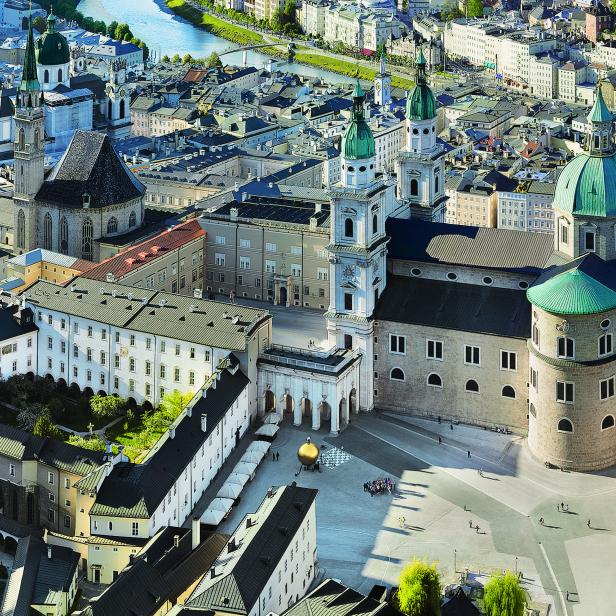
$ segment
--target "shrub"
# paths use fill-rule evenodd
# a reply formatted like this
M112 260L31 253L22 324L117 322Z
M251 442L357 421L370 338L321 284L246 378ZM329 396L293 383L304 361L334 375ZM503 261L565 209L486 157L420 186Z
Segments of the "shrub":
M494 575L486 584L484 590L484 611L487 616L523 616L525 607L526 598L524 590L520 586L518 577L509 570L503 575Z
M418 560L414 560L402 570L399 580L399 586L396 597L397 608L408 616L440 616L441 592L440 578L435 564L431 565Z

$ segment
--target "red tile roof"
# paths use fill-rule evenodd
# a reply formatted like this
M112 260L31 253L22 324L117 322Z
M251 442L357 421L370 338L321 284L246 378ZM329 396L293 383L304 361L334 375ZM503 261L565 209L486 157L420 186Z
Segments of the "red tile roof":
M103 261L83 274L85 278L105 281L108 273L112 273L116 280L134 271L173 250L180 248L187 243L205 235L197 219L191 219L139 244L129 248Z
M205 69L202 69L190 68L184 76L182 81L189 83L200 83L206 76L209 70Z

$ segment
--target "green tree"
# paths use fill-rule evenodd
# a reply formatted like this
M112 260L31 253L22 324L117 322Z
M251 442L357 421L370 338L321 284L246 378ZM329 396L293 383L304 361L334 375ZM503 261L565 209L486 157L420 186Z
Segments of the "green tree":
M125 408L125 401L120 398L120 397L112 395L97 395L90 397L89 404L91 409L95 417L102 419L110 419L118 415Z
M187 405L193 397L194 394L191 392L183 393L178 390L173 390L173 391L166 393L163 397L159 406L160 410L163 414L163 416L171 422L177 418L181 412Z
M400 575L396 599L397 607L402 613L408 616L440 616L441 592L440 578L435 564L431 565L415 559L403 569Z
M108 36L113 37L118 26L118 22L114 20L107 26L107 30L106 32Z
M62 432L52 422L48 414L41 414L36 421L32 432L35 436L44 437L49 437L62 440Z
M104 441L97 435L90 437L84 437L76 435L70 435L68 439L68 443L75 446L90 450L99 451L103 451L106 449L106 445Z
M32 26L34 30L35 30L39 33L43 33L46 29L46 21L41 15L37 15L32 22Z
M487 616L523 616L525 607L526 597L524 590L520 586L518 578L511 571L507 571L504 575L497 575L492 577L486 584L484 590L484 611Z
M180 63L181 61L181 59L178 53L177 53L172 56L171 61L173 63Z
M187 53L182 58L182 64L190 64L194 62L194 60L191 54Z
M165 53L162 57L162 62L167 62L167 63L171 61L170 57L166 54Z
M121 23L116 27L113 38L120 41L124 39L127 34L131 35L129 38L133 37L132 36L129 26L125 23Z
M457 2L454 0L447 0L443 5L441 12L441 19L445 21L450 21L454 19L462 17L463 15L458 6Z
M224 65L223 64L218 54L215 51L210 54L206 61L206 64L207 68L221 67Z
M470 18L479 17L483 16L484 6L482 0L468 0L466 9L467 15Z

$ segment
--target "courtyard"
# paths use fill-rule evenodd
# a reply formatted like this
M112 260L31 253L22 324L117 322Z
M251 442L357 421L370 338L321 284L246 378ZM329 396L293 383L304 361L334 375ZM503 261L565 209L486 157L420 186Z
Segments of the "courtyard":
M401 568L415 556L438 564L444 585L455 582L467 568L471 575L484 576L495 570L511 569L522 573L522 581L536 607L549 614L606 616L616 612L616 599L596 591L608 587L616 575L616 562L611 556L616 546L616 530L612 512L616 506L616 480L612 473L585 475L548 469L530 457L523 438L475 428L389 414L353 416L351 425L336 438L324 431L314 432L307 426L283 425L271 449L280 454L278 462L269 456L258 469L254 481L245 487L240 503L219 529L231 533L246 513L256 510L268 487L297 481L300 485L319 488L317 507L319 561L322 575L338 579L366 594L374 584L395 585ZM295 451L309 435L333 463L319 473L300 470ZM389 476L398 484L396 493L372 496L362 489L365 482ZM560 503L565 503L567 511L560 512Z

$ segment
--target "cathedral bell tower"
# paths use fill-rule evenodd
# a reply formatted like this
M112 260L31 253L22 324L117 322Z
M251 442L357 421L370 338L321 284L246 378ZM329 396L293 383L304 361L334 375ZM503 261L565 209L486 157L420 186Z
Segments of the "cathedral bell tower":
M122 139L128 137L130 133L131 122L130 117L130 94L126 84L126 61L121 59L111 61L110 66L109 81L106 86L107 104L107 119L108 127L107 132L112 139Z
M43 182L44 176L44 102L42 89L38 79L31 19L30 18L22 79L16 96L14 156L15 163L14 172L14 227L15 231L14 244L15 251L19 254L37 247L37 216L35 198Z
M385 51L383 50L380 59L379 69L374 78L374 101L376 105L384 109L388 108L391 102L391 76L386 72Z
M426 60L421 46L417 52L416 67L416 83L407 98L406 109L406 143L398 158L398 198L409 207L412 216L437 222L444 222L446 195L445 197L444 156L443 148L436 141L436 126L437 118L435 97L427 82L426 75Z
M341 182L330 190L330 243L328 247L330 268L330 306L326 314L329 340L332 345L357 351L362 357L360 372L359 407L363 410L371 410L373 406L372 374L373 370L373 311L386 282L386 250L388 238L385 234L385 221L395 202L394 186L375 176L375 140L364 118L364 94L358 82L353 93L353 108L351 121L344 134L341 144Z

